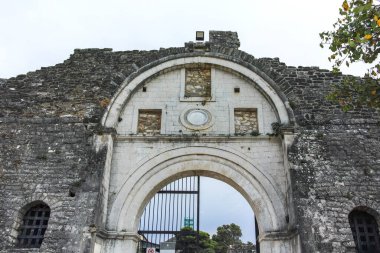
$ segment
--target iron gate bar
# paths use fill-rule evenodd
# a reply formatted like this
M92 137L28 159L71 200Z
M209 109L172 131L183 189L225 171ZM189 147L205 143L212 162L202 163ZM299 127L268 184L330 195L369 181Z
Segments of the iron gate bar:
M166 230L161 231L159 230L155 231L147 230L139 230L139 234L176 234L181 233L181 231L173 230L174 231Z
M198 193L197 196L197 247L199 244L199 233L200 217L200 176L198 176L197 179L197 187L198 185L197 189Z
M175 194L173 193L182 194L196 194L200 191L178 191L172 190L174 191L166 190L164 191L160 191L156 193L159 194L164 194L171 193Z
M199 244L199 231L200 197L200 176L193 176L179 179L170 183L157 192L145 208L144 212L140 220L140 226L138 233L143 236L143 238L140 244L141 247L150 247L148 246L159 248L159 243L165 241L174 239L179 233L185 233L180 229L186 225L190 225L194 231L185 231L186 234L196 234L196 243ZM186 224L184 224L186 218Z

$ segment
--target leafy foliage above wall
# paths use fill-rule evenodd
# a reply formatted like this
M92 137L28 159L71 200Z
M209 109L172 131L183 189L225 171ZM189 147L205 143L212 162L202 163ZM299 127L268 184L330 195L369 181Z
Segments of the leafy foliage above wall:
M327 98L330 100L339 102L343 110L347 111L357 106L367 106L380 109L380 86L379 82L380 68L380 63L378 60L378 55L380 51L380 5L372 0L345 0L339 10L340 16L337 22L333 25L334 30L320 33L321 41L320 47L327 45L332 52L328 59L333 62L333 71L338 73L342 64L348 66L352 63L359 62L363 62L368 64L375 63L375 65L369 68L364 79L360 79L351 77L346 77L343 81L332 86L332 91Z

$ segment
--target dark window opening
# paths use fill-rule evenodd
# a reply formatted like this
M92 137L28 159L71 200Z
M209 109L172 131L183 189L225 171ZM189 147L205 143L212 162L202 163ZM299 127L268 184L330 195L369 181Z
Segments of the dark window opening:
M380 252L380 241L378 225L374 217L366 212L360 211L355 211L350 212L349 219L350 225L353 235L357 252L362 253L373 253Z
M26 213L23 218L23 222L19 229L19 233L16 246L19 248L39 248L41 245L44 238L44 235L47 228L48 222L50 215L50 209L47 205L43 204L39 204L30 208Z

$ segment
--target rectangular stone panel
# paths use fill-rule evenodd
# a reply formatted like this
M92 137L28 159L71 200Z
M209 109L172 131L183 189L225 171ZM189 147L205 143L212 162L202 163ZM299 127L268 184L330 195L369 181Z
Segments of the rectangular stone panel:
M150 109L152 110L147 109L141 110L143 109L139 110L138 123L138 127L137 129L138 133L142 133L144 134L151 135L160 134L161 126L161 110L155 109Z
M250 134L255 131L256 133L258 130L257 109L253 108L236 108L234 111L235 131L235 133L240 134Z
M185 82L185 92L184 96L187 97L211 97L211 68L208 64L203 66L187 68L186 67Z

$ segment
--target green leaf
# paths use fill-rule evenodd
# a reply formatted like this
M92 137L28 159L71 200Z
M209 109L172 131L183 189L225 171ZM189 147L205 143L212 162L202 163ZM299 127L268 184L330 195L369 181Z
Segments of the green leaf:
M333 24L333 30L323 32L319 34L321 39L320 47L324 49L324 44L329 44L328 48L333 52L327 59L333 63L333 73L339 73L339 67L344 61L348 68L353 63L359 61L369 63L376 61L380 52L380 26L374 18L375 16L380 17L380 6L372 0L345 0L350 8L345 8L348 10L339 9L340 16L335 24ZM380 109L380 83L380 63L378 63L367 72L365 81L353 78L346 78L340 83L335 84L332 88L332 94L327 97L338 102L343 110L347 111L359 105L364 105L374 107ZM365 39L365 35L372 35L372 39ZM373 80L369 77L377 77Z

